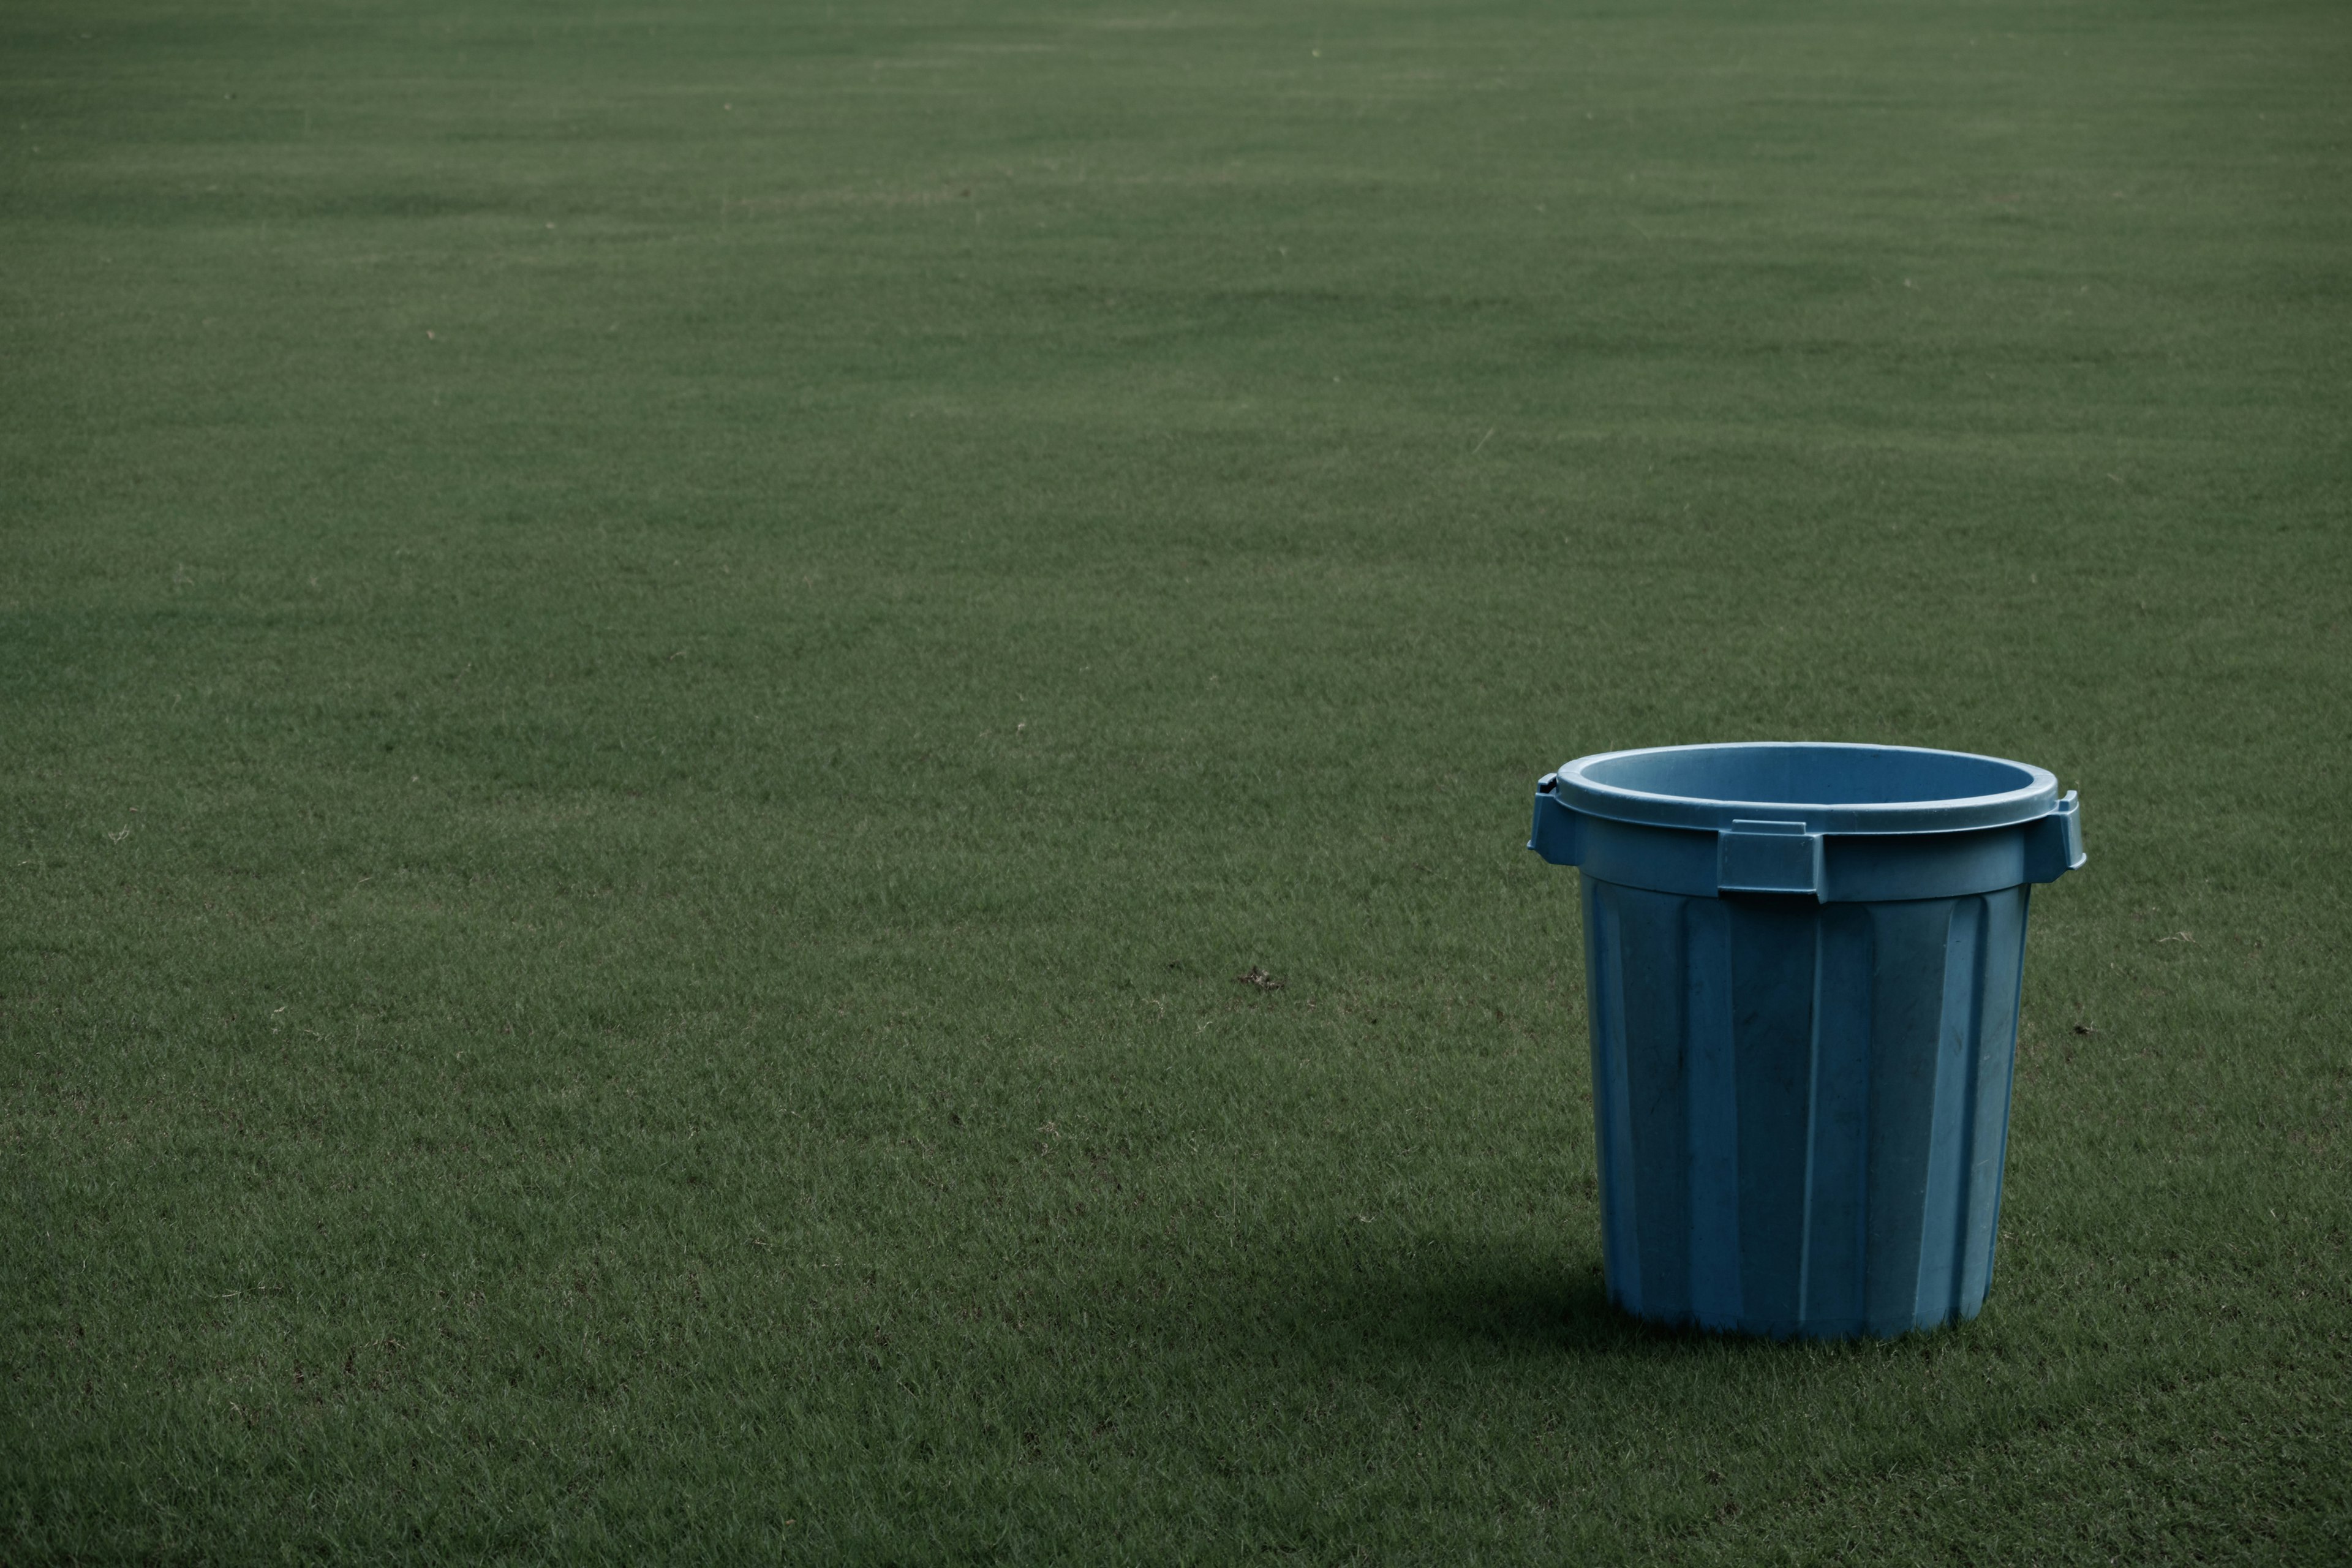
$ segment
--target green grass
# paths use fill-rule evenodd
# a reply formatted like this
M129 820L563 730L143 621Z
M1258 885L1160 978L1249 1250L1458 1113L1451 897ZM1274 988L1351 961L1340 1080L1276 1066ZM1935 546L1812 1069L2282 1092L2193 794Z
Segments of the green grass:
M2337 1562L2352 1552L2352 1057L2346 1007L2352 689L2352 18L2330 3L980 6L19 4L0 21L0 1558L41 1561L1580 1562ZM2036 901L1998 1281L1975 1324L1887 1345L1777 1347L1643 1330L1602 1297L1573 879L1521 850L1535 776L1576 753L1743 736L1899 741L2027 758L2082 791L2092 865Z

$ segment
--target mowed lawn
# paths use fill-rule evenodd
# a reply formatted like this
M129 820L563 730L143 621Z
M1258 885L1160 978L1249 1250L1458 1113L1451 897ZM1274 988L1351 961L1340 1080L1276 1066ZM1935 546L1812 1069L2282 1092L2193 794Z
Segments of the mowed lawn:
M2345 975L2352 918L2352 16L2318 4L520 5L16 4L0 29L0 1556L8 1562L477 1560L877 1563L2331 1562L2352 1553L2352 1063ZM1744 737L1903 742L2028 759L2082 792L2090 867L2036 897L1997 1280L1975 1323L1890 1344L1775 1346L1643 1328L1613 1313L1601 1283L1575 877L1523 851L1533 781L1568 757L1622 746Z

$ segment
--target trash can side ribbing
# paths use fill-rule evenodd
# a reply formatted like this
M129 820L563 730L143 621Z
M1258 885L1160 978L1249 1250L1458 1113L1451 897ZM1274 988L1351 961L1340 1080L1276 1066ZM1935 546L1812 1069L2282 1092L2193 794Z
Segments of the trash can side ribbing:
M1643 1318L1781 1337L1889 1336L1975 1316L1990 1288L2006 1137L2029 889L2084 863L2076 801L2044 770L1991 758L1893 746L1759 743L1649 749L1582 758L1538 783L1530 849L1581 871L1605 1268L1612 1299Z

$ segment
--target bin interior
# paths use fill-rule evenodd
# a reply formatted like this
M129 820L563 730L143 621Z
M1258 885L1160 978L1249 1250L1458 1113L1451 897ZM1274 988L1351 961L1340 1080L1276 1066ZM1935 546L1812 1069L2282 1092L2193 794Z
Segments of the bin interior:
M1937 751L1861 745L1760 743L1678 747L1625 754L1589 763L1583 777L1600 786L1696 801L1835 805L1905 805L1968 800L2027 789L2036 782L2032 769L1994 758Z

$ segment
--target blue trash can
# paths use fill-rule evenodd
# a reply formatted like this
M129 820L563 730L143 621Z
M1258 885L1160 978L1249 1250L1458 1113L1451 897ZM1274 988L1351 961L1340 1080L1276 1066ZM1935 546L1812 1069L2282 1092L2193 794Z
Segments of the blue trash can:
M2076 798L2043 769L1989 757L1906 747L1743 742L1624 751L1580 758L1538 782L1530 849L1581 874L1605 1268L1612 1300L1642 1318L1774 1337L1889 1337L1976 1316L1990 1284L2011 1093L2029 889L2084 864Z

